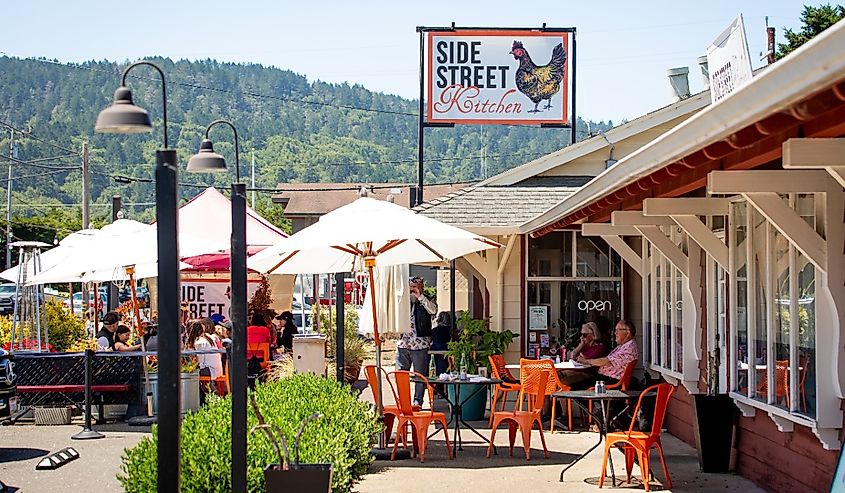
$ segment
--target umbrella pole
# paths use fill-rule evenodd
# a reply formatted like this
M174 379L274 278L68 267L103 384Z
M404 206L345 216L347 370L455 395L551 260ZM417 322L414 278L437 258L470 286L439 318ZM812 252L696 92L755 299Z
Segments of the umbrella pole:
M139 309L137 299L134 276L135 270L134 266L125 267L125 269L129 277L133 309L136 320L138 331L141 336L141 346L142 352L146 352L145 342L144 341ZM147 406L147 416L153 416L152 393L149 378L149 374L146 354L142 358L142 367L144 372L146 400Z

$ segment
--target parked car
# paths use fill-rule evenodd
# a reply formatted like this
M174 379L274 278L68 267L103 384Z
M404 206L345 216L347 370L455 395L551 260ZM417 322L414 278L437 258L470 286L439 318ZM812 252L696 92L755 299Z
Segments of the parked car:
M11 314L14 312L16 292L16 283L4 283L0 285L0 314Z
M0 348L0 421L4 418L14 415L17 411L16 380L16 376L14 372L14 365L12 356L6 351Z
M73 312L79 315L83 315L82 296L82 292L75 292L72 296L72 300ZM99 295L100 301L99 300L98 310L99 316L102 317L107 312L107 299L100 291ZM89 307L93 307L94 301L94 293L89 291L89 298L88 303ZM65 308L70 309L71 303L66 297L62 303Z

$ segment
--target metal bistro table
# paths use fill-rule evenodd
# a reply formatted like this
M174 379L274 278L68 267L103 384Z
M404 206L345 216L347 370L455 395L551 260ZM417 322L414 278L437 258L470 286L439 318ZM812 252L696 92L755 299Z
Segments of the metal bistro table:
M454 402L448 399L448 392L446 393L450 408L450 418L446 427L454 423L454 427L453 440L456 445L456 450L463 451L460 431L461 429L461 424L489 444L489 439L480 434L477 430L464 420L462 414L462 408L470 399L483 390L486 390L491 385L502 383L502 380L494 378L487 378L482 381L468 379L466 380L441 380L437 378L427 378L428 384L433 384L437 383L447 385L454 385ZM461 387L469 384L474 384L478 386L464 398L461 397ZM494 445L494 453L498 454Z
M559 398L572 399L584 412L593 416L599 427L599 441L565 467L561 472L559 480L563 482L565 472L602 444L608 430L609 424L612 420L609 415L609 405L612 400L628 400L638 398L642 391L635 391L609 390L602 394L597 394L591 390L581 390L577 391L560 391L550 394ZM616 484L615 472L613 468L612 455L609 454L608 458L610 465L612 484L615 488ZM592 407L598 411L591 412L585 403L589 401L597 401L599 405ZM628 409L628 404L624 409L617 414L614 419L623 413Z

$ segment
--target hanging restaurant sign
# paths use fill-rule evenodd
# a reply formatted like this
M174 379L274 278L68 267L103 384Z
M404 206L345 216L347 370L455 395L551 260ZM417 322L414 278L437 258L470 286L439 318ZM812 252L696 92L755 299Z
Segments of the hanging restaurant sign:
M509 30L428 31L428 61L426 73L427 99L427 122L432 123L511 124L567 124L569 117L569 75L571 62L569 32L553 32Z

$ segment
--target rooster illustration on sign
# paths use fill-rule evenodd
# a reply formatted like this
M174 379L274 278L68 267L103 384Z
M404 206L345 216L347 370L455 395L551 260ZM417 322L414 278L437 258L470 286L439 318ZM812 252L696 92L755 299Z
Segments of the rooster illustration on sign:
M527 112L536 113L542 111L537 107L542 100L548 100L543 110L551 109L551 98L559 92L565 69L566 61L566 54L561 42L553 49L550 62L546 65L540 66L535 65L521 41L514 41L510 52L519 63L519 67L515 75L515 81L517 89L528 97L535 105L534 109Z

